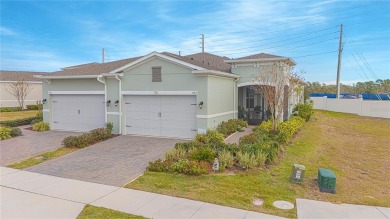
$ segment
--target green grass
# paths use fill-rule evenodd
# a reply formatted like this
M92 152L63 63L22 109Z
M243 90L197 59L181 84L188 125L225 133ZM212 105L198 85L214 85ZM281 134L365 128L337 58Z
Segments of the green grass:
M143 219L145 218L141 216L137 216L121 212L101 207L97 207L89 205L86 205L82 212L78 215L77 219L104 219L108 218L123 219Z
M36 110L26 110L26 111L8 112L0 112L0 121L6 121L18 119L28 118L36 116L36 114L40 111Z
M368 205L376 205L390 207L390 176L388 172L389 161L388 156L390 149L390 120L357 116L357 115L320 111L316 111L314 119L308 122L294 138L292 144L287 146L282 158L275 164L267 169L259 169L246 172L241 172L235 175L221 174L214 174L199 176L176 175L163 173L147 172L140 178L124 187L197 200L293 218L296 218L296 210L279 210L272 206L272 202L276 200L285 200L295 203L295 198L305 198L326 201ZM337 194L319 193L317 183L317 170L322 167L333 169L337 178ZM292 166L295 163L306 165L305 181L302 185L288 182ZM258 207L252 204L253 198L263 198L265 202L264 206Z
M23 169L39 164L48 160L50 160L67 154L75 151L79 149L75 148L70 148L64 147L53 151L47 152L37 156L29 158L20 162L9 165L8 166L8 167L18 169Z

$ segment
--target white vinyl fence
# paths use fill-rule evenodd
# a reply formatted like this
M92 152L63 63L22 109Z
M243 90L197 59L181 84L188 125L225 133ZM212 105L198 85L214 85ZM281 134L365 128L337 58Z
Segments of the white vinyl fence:
M376 101L372 100L354 99L337 99L329 98L325 97L312 97L309 99L313 100L314 105L314 109L326 110L331 111L347 113L357 114L361 116L378 117L383 118L390 118L390 101Z

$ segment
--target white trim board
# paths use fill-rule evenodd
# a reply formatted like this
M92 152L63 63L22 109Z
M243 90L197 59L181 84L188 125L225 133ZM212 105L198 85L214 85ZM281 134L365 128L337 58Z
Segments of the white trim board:
M196 115L196 118L205 119L217 117L225 115L234 114L232 113L236 113L239 111L229 111L227 112L219 113L215 114L205 115Z
M121 91L121 95L196 95L199 93L196 91Z
M110 115L120 115L120 112L108 112L105 114Z
M128 64L121 67L110 72L112 74L114 74L118 72L123 71L132 67L138 64L148 60L154 57L157 57L173 62L192 69L202 70L206 70L205 69L199 66L194 65L169 56L167 56L157 52L153 52L140 58Z
M95 95L93 94L98 95L96 94L100 95L104 95L106 93L103 91L48 91L48 94L51 95L75 95L80 94L78 95L88 94Z

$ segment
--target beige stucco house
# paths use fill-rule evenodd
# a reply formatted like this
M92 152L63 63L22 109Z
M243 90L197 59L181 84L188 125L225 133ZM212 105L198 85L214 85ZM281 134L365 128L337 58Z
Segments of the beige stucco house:
M17 98L10 93L10 84L22 80L29 84L31 88L30 92L25 99L24 106L31 104L36 104L36 102L42 100L42 81L33 76L36 75L40 75L47 74L44 72L35 72L13 71L6 71L0 70L0 107L18 107L19 105Z
M107 122L112 122L114 126L114 132L119 134L182 138L191 139L198 133L204 133L208 129L216 128L222 121L239 117L239 108L248 113L246 119L251 123L257 124L266 118L267 105L262 94L254 92L250 87L257 84L253 79L253 74L268 74L267 67L275 63L285 66L288 71L295 63L291 58L264 54L258 54L237 59L232 59L207 53L200 53L183 56L165 52L161 53L153 52L144 56L126 59L105 63L91 63L64 68L60 71L38 77L42 80L43 88L42 92L44 103L44 121L50 123L51 128L57 130L86 131L103 126ZM296 103L290 103L284 111L286 119L290 116L292 109ZM288 76L287 71L281 74Z

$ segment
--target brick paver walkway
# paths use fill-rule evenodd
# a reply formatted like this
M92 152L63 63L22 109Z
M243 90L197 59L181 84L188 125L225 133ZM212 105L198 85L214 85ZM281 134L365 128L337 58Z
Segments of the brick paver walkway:
M255 127L253 126L247 126L249 127L245 128L243 132L237 132L233 134L226 139L225 138L225 143L234 143L238 144L239 143L239 139L243 136L248 135L254 132L251 130Z
M35 156L62 147L61 142L64 138L70 136L75 135L79 135L80 133L71 132L55 131L38 132L25 129L32 126L22 126L18 128L22 130L23 135L14 138L1 141L0 146L0 165L5 166L21 161L27 158Z
M97 183L118 186L122 186L133 180L144 173L145 169L149 162L164 156L166 151L173 148L174 144L181 140L130 136L122 135L77 151L59 158L48 161L26 169L26 170L39 173Z

